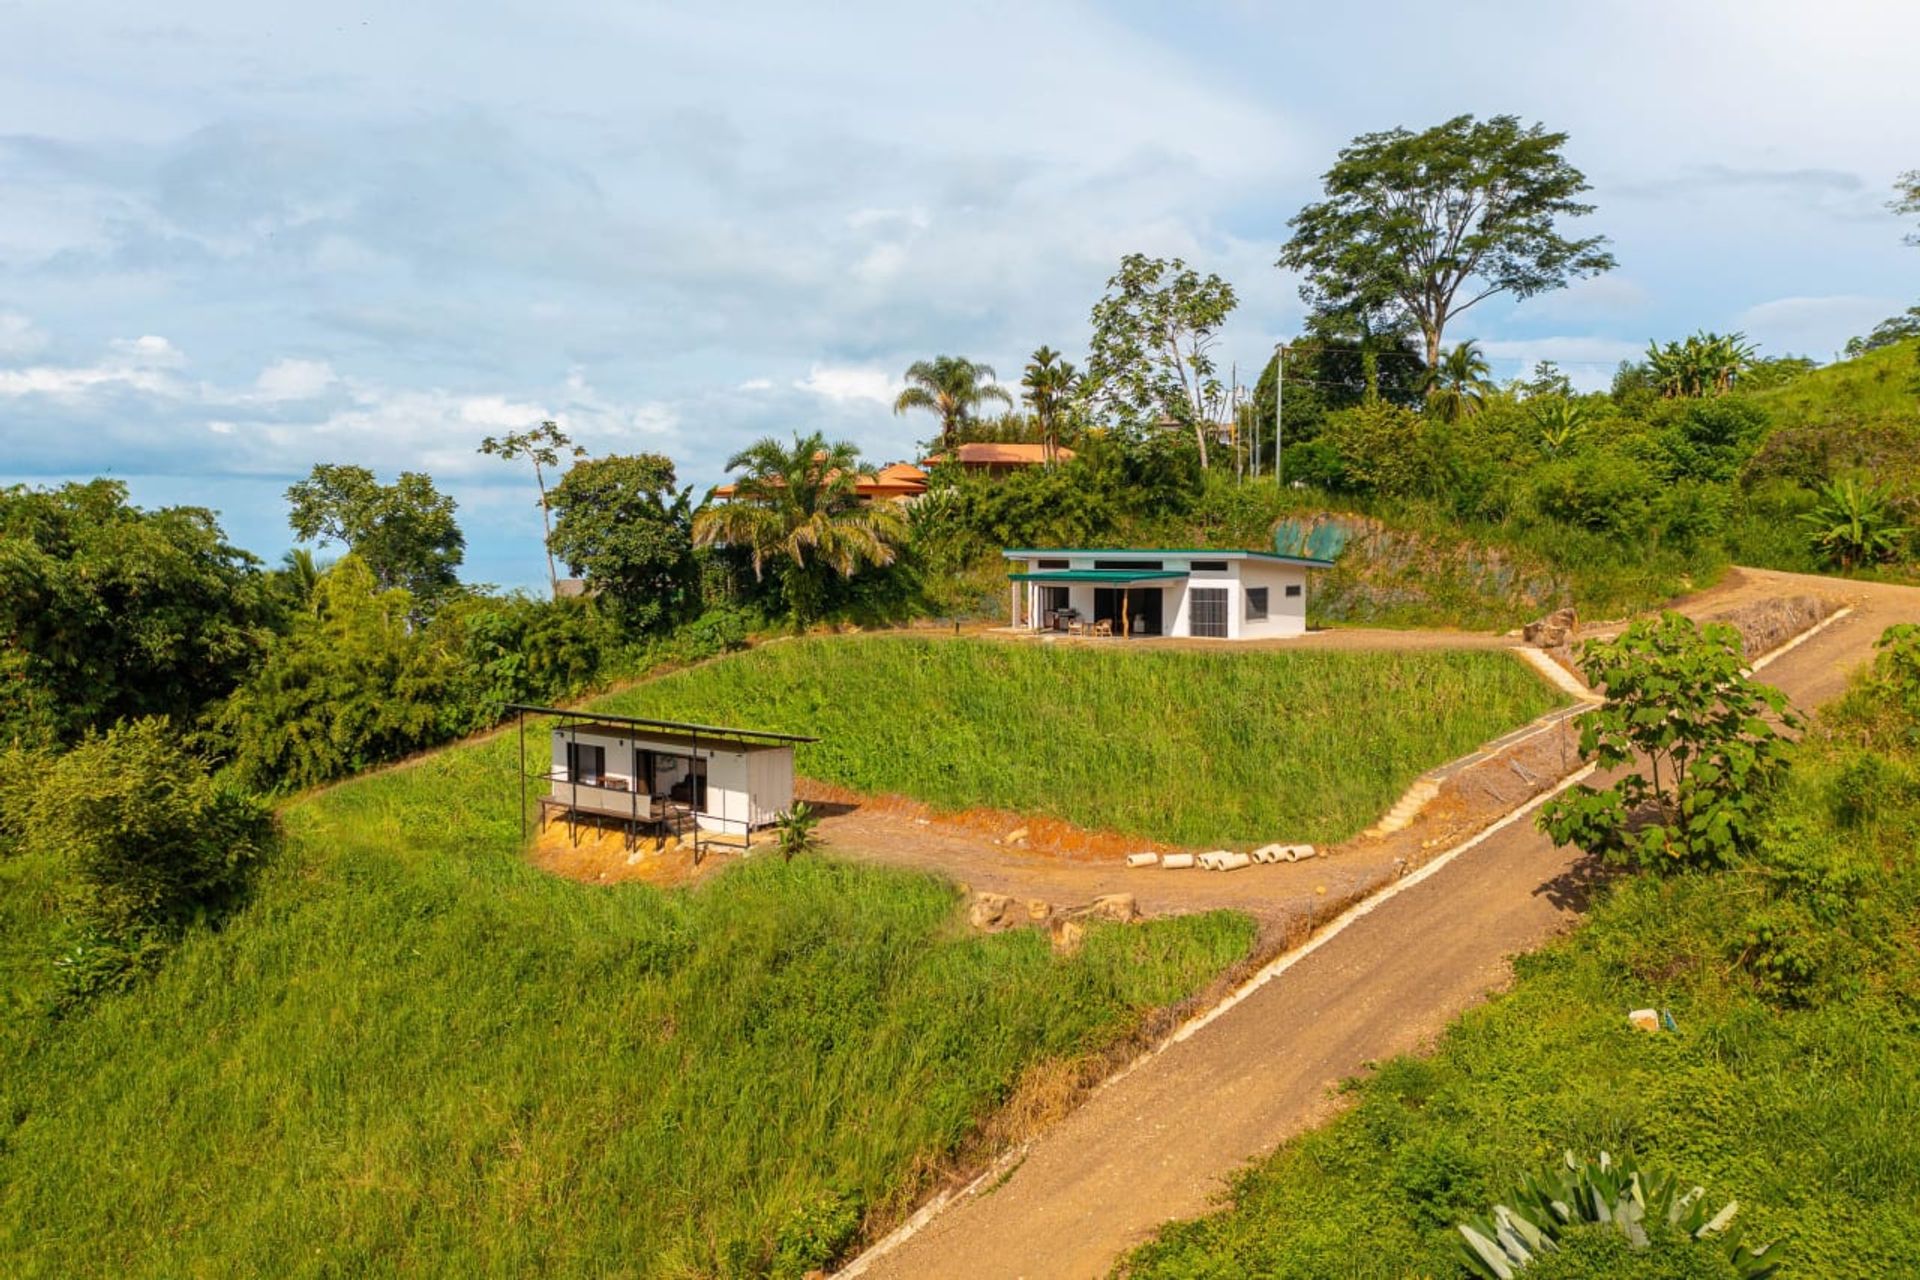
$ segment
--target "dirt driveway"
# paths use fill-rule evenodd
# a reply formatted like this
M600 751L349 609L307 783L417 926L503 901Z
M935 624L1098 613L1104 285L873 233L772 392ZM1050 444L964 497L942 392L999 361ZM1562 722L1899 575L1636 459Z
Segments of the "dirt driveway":
M1353 908L1214 1012L1107 1083L1057 1125L841 1273L871 1276L1078 1277L1103 1275L1123 1251L1147 1238L1162 1222L1206 1211L1236 1170L1331 1113L1331 1087L1376 1060L1425 1047L1453 1016L1509 980L1508 958L1569 927L1583 908L1594 870L1575 854L1554 849L1523 814L1460 848L1431 851L1443 864ZM1770 664L1763 675L1807 711L1838 694L1888 624L1920 621L1920 589L1743 570L1716 589L1679 603L1690 614L1706 617L1757 599L1811 593L1840 597L1852 610ZM1361 867L1368 855L1356 849L1328 862L1216 876L1220 887L1173 888L1165 893L1244 893L1243 909L1285 911L1307 877ZM1004 858L986 870L1014 867Z

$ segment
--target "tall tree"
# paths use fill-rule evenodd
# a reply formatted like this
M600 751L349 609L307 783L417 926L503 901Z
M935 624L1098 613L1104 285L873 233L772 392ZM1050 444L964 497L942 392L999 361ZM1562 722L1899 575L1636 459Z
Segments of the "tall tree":
M905 379L908 385L896 399L893 410L897 416L917 408L937 415L941 423L939 440L941 449L951 451L976 409L987 402L995 402L1011 408L1013 402L1008 392L995 381L995 372L991 366L962 357L941 355L931 360L916 361L906 370Z
M1443 421L1451 423L1476 415L1484 405L1487 392L1492 389L1490 366L1474 341L1469 340L1458 344L1443 354L1439 362L1428 369L1426 377L1426 401L1430 410Z
M629 628L642 631L671 622L682 615L696 581L691 538L691 488L676 492L674 464L663 455L643 454L578 462L564 475L551 496L556 522L548 547L568 564L570 572L585 579Z
M731 501L703 508L694 518L693 533L698 546L723 544L746 549L758 580L770 569L778 575L783 599L792 620L800 626L820 616L833 574L848 579L865 566L889 566L906 534L906 518L896 502L861 503L856 491L860 457L851 442L829 443L817 432L795 439L790 449L771 437L762 439L729 459L728 470L745 470Z
M1074 364L1060 358L1060 353L1043 344L1032 355L1022 377L1023 397L1031 410L1040 433L1045 461L1050 467L1057 458L1062 423L1068 412L1079 380Z
M1556 220L1593 211L1576 198L1590 188L1583 175L1560 154L1567 137L1503 114L1482 122L1466 114L1417 134L1403 128L1362 135L1342 151L1324 178L1325 199L1302 210L1290 223L1294 233L1277 264L1305 274L1300 295L1315 309L1373 318L1375 328L1391 328L1394 318L1404 317L1421 331L1428 365L1439 361L1446 324L1473 304L1500 293L1527 298L1614 267L1603 237L1570 238L1559 233Z
M586 450L576 445L552 420L543 420L537 427L525 432L511 433L501 437L487 436L477 451L511 461L523 457L529 459L534 471L543 521L543 546L549 571L550 593L557 594L557 577L552 546L553 527L548 492L544 479L546 469L558 467L563 451L575 459L585 457Z
M1153 429L1168 423L1193 430L1203 470L1208 464L1208 433L1226 413L1226 396L1211 355L1221 327L1238 302L1232 286L1215 274L1201 275L1181 259L1154 259L1138 253L1126 255L1091 314L1093 332L1084 389L1134 430Z
M456 570L464 555L464 537L455 520L456 501L440 493L425 473L403 472L394 484L381 485L370 470L356 465L316 464L308 478L288 488L289 524L300 541L341 542L369 568L381 590L405 589L420 608L429 610L435 598L457 585Z
M1906 171L1898 177L1895 184L1896 197L1888 206L1896 213L1907 216L1920 217L1920 169ZM1920 231L1908 233L1904 238L1907 244L1920 247Z
M266 649L282 614L257 559L230 544L212 512L191 506L144 510L128 503L124 484L100 479L47 490L0 488L0 743L65 743L124 718L165 715L183 724L230 691Z

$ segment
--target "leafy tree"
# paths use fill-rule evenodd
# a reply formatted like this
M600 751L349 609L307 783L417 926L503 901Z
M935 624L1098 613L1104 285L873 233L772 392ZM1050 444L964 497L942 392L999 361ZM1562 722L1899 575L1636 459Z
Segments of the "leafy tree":
M1560 154L1567 137L1503 114L1482 122L1467 114L1416 134L1402 128L1359 136L1324 176L1325 199L1297 213L1279 265L1305 274L1300 294L1316 310L1371 319L1374 328L1390 328L1403 319L1420 329L1429 366L1439 362L1446 324L1484 298L1503 293L1522 299L1563 287L1572 280L1610 270L1615 262L1602 237L1568 238L1557 230L1557 220L1593 211L1575 198L1590 188L1584 176Z
M1891 487L1862 484L1850 475L1822 486L1818 506L1798 518L1810 528L1810 539L1816 551L1842 571L1897 558L1910 530L1897 523Z
M1657 620L1636 622L1616 639L1591 641L1582 649L1581 666L1591 687L1605 691L1605 703L1581 717L1581 756L1607 771L1645 760L1651 776L1634 770L1602 790L1582 784L1545 805L1539 824L1558 845L1572 844L1589 853L1661 869L1726 866L1753 843L1763 797L1787 766L1789 742L1782 732L1800 725L1782 693L1749 677L1738 631L1723 623L1697 624L1671 611Z
M1664 398L1693 398L1724 394L1754 362L1755 350L1742 333L1721 335L1703 331L1678 342L1650 343L1645 363L1652 383Z
M467 673L458 650L443 630L412 625L415 603L402 588L381 590L370 568L356 554L348 554L325 574L317 587L314 616L302 619L275 645L265 664L220 707L216 726L231 744L235 776L248 786L265 791L291 790L327 781L444 741L474 726L473 708L463 693Z
M1285 345L1286 394L1280 405L1283 444L1289 446L1313 440L1321 431L1329 414L1381 398L1409 408L1421 404L1426 367L1408 331L1374 332L1346 325L1340 316L1310 315L1305 333ZM1268 361L1256 383L1252 399L1254 420L1269 438L1275 418L1279 353Z
M47 490L0 488L0 741L69 742L122 718L160 715L185 723L230 690L265 650L280 614L257 559L229 544L213 513L193 506L143 510L128 503L124 484L104 479Z
M1920 169L1906 171L1898 177L1895 184L1895 198L1888 206L1897 214L1920 217ZM1905 243L1920 247L1920 230L1905 235Z
M1445 352L1439 362L1428 369L1426 377L1427 406L1440 420L1451 423L1478 413L1485 403L1488 392L1492 390L1491 371L1487 361L1474 341L1466 341Z
M265 805L212 774L205 762L182 749L178 729L164 718L149 717L119 723L47 763L30 805L29 839L57 856L72 872L72 905L86 923L115 940L177 929L229 906L272 841L272 815Z
M906 518L893 502L862 503L855 490L860 462L856 448L849 442L829 443L817 432L803 438L796 435L791 450L772 437L760 440L728 460L728 470L746 470L731 501L703 508L693 519L693 540L702 547L723 544L745 548L758 581L772 566L789 618L798 626L816 620L824 608L832 578L849 579L866 566L891 566L907 533Z
M1226 398L1211 354L1219 330L1238 302L1233 288L1216 274L1202 276L1179 259L1154 259L1138 253L1126 255L1091 314L1093 329L1084 394L1117 415L1125 426L1148 435L1167 423L1192 430L1202 471L1208 467L1208 428L1222 420Z
M1060 358L1060 354L1043 344L1033 354L1022 376L1023 398L1027 403L1040 430L1044 456L1048 466L1052 466L1057 459L1062 424L1070 413L1078 382L1078 374L1073 364Z
M931 360L915 361L906 372L905 378L908 385L895 400L894 411L897 416L917 408L937 415L941 424L939 442L942 449L950 451L979 406L990 401L1011 407L1013 401L1006 389L998 385L991 366L961 357L941 355Z
M549 571L550 591L556 594L558 590L552 545L553 531L548 493L544 480L545 469L559 466L563 451L577 459L585 456L585 450L577 445L551 420L543 420L537 427L525 432L510 433L502 437L487 436L477 451L490 456L497 456L509 461L523 457L527 458L534 470L543 520L544 539L543 544Z
M1521 396L1528 399L1545 397L1569 399L1575 394L1571 380L1559 367L1556 361L1549 360L1537 361L1529 377L1515 381L1514 390Z
M404 471L392 485L381 485L369 469L355 465L316 464L308 478L288 488L289 522L299 540L343 543L371 573L380 591L406 590L419 610L429 610L436 599L457 586L456 570L464 555L464 537L455 520L456 501L439 493L429 475Z
M1850 338L1844 349L1844 354L1849 358L1856 358L1862 355L1920 337L1920 306L1914 306L1901 315L1880 322L1867 336Z
M691 533L691 487L676 493L674 464L664 455L644 454L579 462L567 472L553 492L551 501L557 522L549 538L550 548L566 562L571 573L584 578L630 629L645 631L668 624L683 615L698 585Z

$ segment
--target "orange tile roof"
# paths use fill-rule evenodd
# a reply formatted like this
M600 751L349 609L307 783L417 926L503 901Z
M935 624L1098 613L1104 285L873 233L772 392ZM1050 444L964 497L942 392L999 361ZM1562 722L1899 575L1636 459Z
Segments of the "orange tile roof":
M1046 461L1044 446L1036 443L1008 442L968 442L958 446L953 456L963 466L1022 465L1040 465ZM1062 446L1055 449L1057 459L1068 460L1075 456L1072 450ZM937 463L948 460L949 455L942 453L929 458L929 462Z

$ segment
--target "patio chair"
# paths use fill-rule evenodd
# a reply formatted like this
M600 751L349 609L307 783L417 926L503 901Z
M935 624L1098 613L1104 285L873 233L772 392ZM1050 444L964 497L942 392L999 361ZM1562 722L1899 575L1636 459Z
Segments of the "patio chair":
M1099 619L1094 622L1090 632L1091 636L1111 638L1114 634L1112 621L1108 619Z

